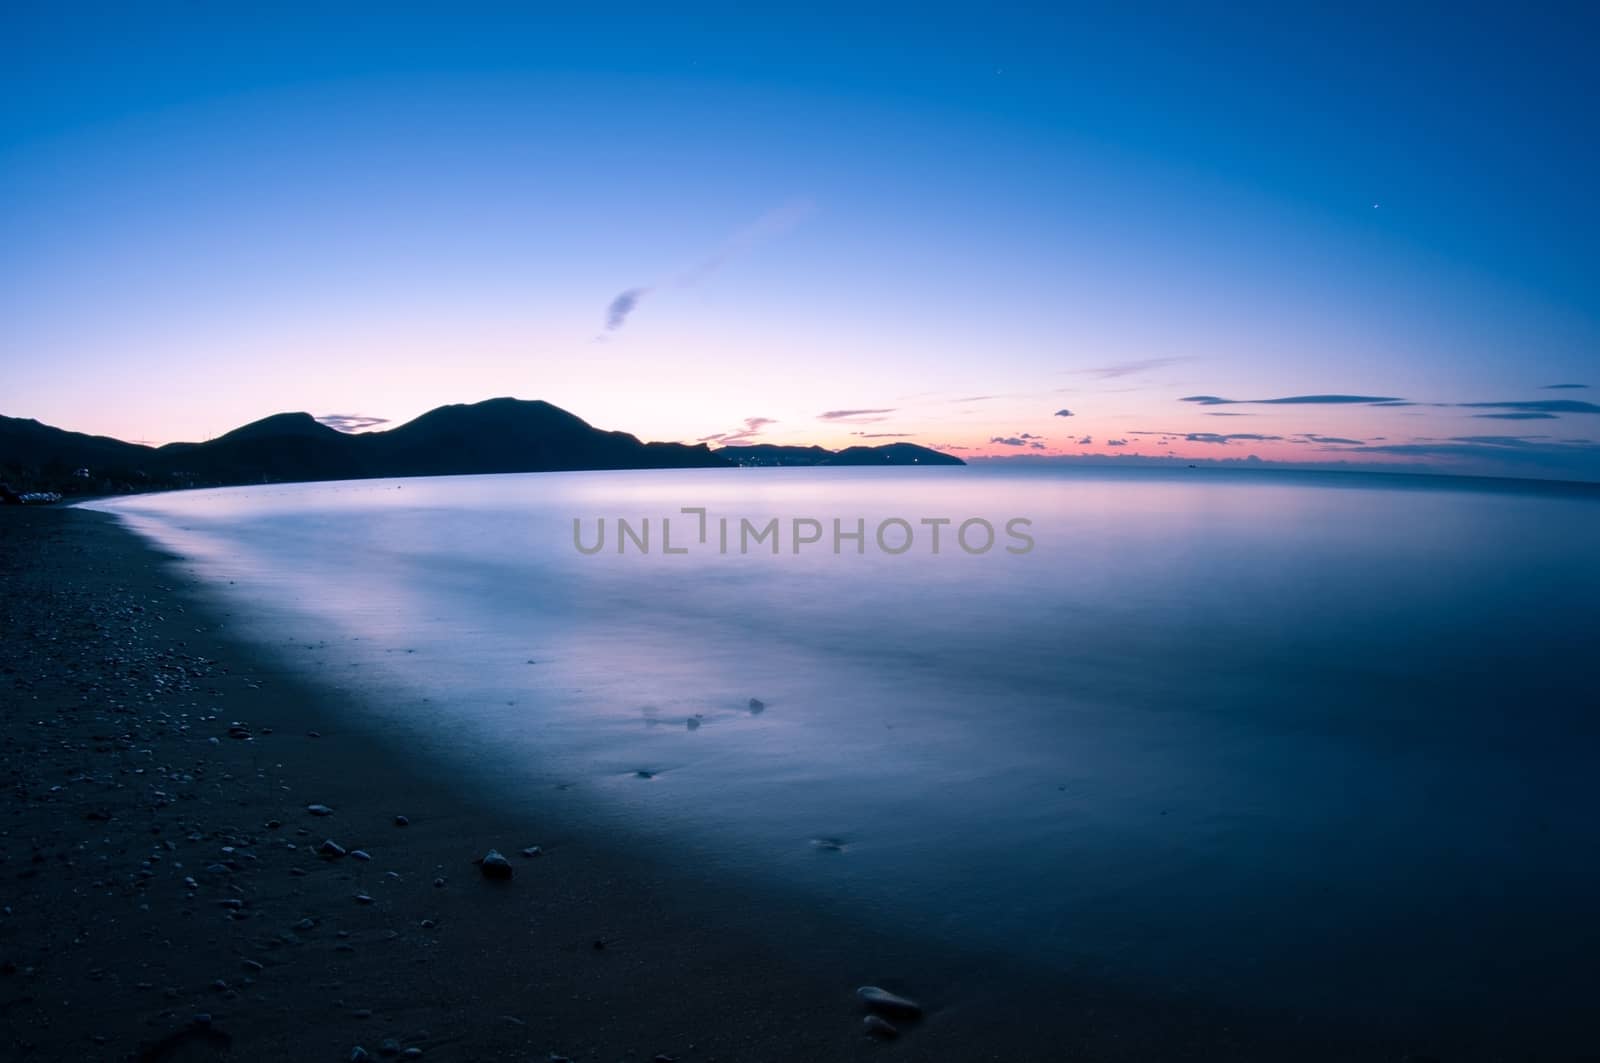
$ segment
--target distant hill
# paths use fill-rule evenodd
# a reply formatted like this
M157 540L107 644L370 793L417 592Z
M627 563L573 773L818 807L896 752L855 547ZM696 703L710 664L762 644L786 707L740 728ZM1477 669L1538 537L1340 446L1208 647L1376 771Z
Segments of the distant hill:
M499 398L473 404L443 406L390 430L347 435L325 425L306 413L275 414L203 443L179 443L152 447L67 431L29 420L0 416L0 478L19 490L51 490L79 493L359 478L550 471L723 467L744 464L871 465L962 464L958 459L907 444L853 448L835 453L819 447L727 447L713 452L705 446L641 441L631 434L599 430L576 416L546 402ZM750 458L751 451L800 455L791 461Z
M873 447L857 446L838 451L831 451L818 446L803 447L762 444L721 447L716 453L739 465L756 466L883 466L934 465L957 466L966 464L961 459L921 446L901 442Z

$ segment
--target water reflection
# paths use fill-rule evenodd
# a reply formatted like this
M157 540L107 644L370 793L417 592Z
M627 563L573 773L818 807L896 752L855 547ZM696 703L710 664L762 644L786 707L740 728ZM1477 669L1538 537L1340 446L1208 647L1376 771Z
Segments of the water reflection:
M616 817L696 839L731 874L777 879L927 934L999 943L1060 966L1079 965L1202 991L1363 1014L1393 1006L1539 1008L1585 986L1572 961L1600 939L1586 902L1600 887L1588 775L1596 729L1585 666L1596 650L1596 502L1583 495L1420 490L1343 479L1333 490L1299 478L776 469L464 478L234 489L123 500L110 505L264 612L428 698L391 709L445 747L510 752L586 789ZM1029 519L1038 547L1029 553L578 553L571 544L573 517L644 520L689 506L746 520Z

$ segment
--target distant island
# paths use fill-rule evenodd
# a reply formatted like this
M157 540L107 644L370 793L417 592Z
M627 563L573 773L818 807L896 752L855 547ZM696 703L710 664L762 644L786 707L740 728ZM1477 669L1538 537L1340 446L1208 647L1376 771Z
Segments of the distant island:
M703 444L644 442L626 432L600 430L570 413L544 401L497 398L477 403L442 406L393 429L355 434L337 431L306 413L283 413L264 418L202 443L177 443L153 447L63 430L28 419L0 416L0 478L12 492L55 491L65 494L106 493L195 487L368 478L557 471L775 466L876 466L963 465L962 459L904 442L874 447L856 446L839 451L795 446L729 446L714 450Z

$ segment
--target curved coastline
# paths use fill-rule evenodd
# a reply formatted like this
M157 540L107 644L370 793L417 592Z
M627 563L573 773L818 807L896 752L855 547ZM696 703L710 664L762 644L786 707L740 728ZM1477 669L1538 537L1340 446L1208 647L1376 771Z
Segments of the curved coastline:
M173 558L102 513L56 509L6 513L3 530L9 619L30 638L14 642L6 664L33 711L8 719L7 767L19 784L6 861L22 871L3 943L17 969L9 1009L37 1058L177 1058L166 1051L213 1051L195 1058L336 1058L392 1040L436 1058L497 1058L797 1060L875 1058L884 1051L943 1059L1382 1058L1439 1046L1402 1043L1392 1031L1312 1029L1298 1016L1226 1013L1196 996L1159 998L1096 977L1061 978L1003 954L981 954L899 936L868 921L775 891L757 895L708 876L691 851L586 821L581 798L550 785L537 805L509 807L495 800L494 763L444 769L349 704L360 684L337 690L297 672L281 652L237 638L229 608ZM890 1047L864 1037L854 987L871 981L921 1000L930 1013ZM509 885L483 880L471 860L492 847L512 855L516 873ZM326 837L373 859L319 860L312 851ZM308 815L312 802L333 807L333 816Z

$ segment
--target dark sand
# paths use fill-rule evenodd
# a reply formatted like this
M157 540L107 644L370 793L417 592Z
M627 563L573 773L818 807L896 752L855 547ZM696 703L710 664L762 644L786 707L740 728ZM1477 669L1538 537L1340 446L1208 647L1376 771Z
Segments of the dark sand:
M752 896L683 861L644 859L626 838L595 836L552 795L549 804L507 808L457 768L442 770L337 696L289 673L269 650L230 638L228 614L167 559L102 514L62 508L0 508L4 640L0 655L0 747L9 794L0 828L0 1056L23 1060L349 1060L355 1045L382 1059L386 1042L441 1060L727 1061L934 1060L1392 1059L1429 1047L1375 1043L1377 1032L1315 1029L1291 1016L1226 1016L1195 1001L1160 1000L1037 974L1002 957L949 954L782 898ZM866 1037L854 987L873 982L921 1001L928 1013L888 1043ZM511 882L487 881L472 862L493 846L516 865ZM318 857L324 838L372 859ZM332 806L328 817L307 813L310 803Z

